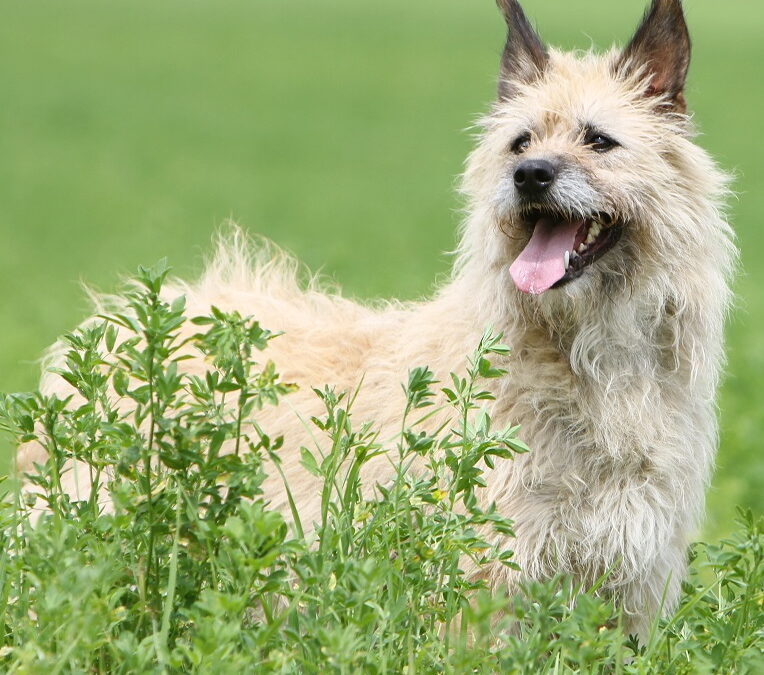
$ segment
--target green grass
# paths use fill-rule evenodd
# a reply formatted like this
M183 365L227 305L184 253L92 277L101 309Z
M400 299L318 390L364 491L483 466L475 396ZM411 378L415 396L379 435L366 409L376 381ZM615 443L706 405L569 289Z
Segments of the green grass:
M39 354L59 333L74 326L89 310L79 280L112 291L120 275L166 254L181 275L197 272L215 226L231 215L252 231L264 233L340 282L351 295L416 297L427 293L446 270L459 214L453 187L472 139L465 129L491 100L503 29L492 0L388 0L382 4L349 0L168 0L156 3L143 0L3 0L0 27L0 284L0 390L33 388ZM742 0L714 3L687 0L695 51L688 94L707 148L738 176L732 212L742 248L744 273L738 283L739 307L729 324L729 370L720 401L723 434L717 474L709 498L708 537L729 533L736 503L763 509L764 455L760 438L764 422L764 356L759 346L764 323L764 268L758 261L764 238L757 214L764 212L764 177L759 168L764 149L761 125L764 6ZM627 39L643 9L643 0L549 2L526 0L525 7L551 43L584 48Z

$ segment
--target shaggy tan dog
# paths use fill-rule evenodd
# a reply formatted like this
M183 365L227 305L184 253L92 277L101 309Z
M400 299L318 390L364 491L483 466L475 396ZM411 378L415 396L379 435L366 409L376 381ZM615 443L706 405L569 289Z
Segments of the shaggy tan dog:
M252 247L238 234L225 240L203 278L194 285L177 284L174 293L186 293L190 315L205 313L211 305L256 316L268 328L285 332L269 349L284 379L302 387L262 416L263 428L286 436L284 467L305 524L317 519L319 496L312 477L300 466L298 447L313 442L306 420L323 409L310 388L328 383L351 390L365 379L354 409L356 419L374 419L391 437L398 431L403 404L401 385L411 367L429 364L441 380L462 366L486 327L493 327L513 349L507 376L494 382L493 418L499 426L516 422L532 452L488 471L486 497L516 521L517 539L509 543L523 571L489 570L492 584L514 586L522 576L540 578L567 571L586 584L612 568L605 587L625 608L633 629L644 631L665 598L666 609L674 605L685 570L687 540L698 524L717 442L714 400L723 358L723 322L730 299L729 280L736 254L731 231L721 209L728 179L696 144L682 95L691 49L680 0L655 0L629 46L600 55L563 53L544 47L514 0L498 0L510 30L502 58L498 100L482 122L483 135L468 162L463 187L469 206L452 278L428 303L369 308L297 283L296 263L267 247ZM70 393L62 379L46 374L42 385L45 393ZM391 464L382 457L369 468L371 480L384 481ZM286 507L280 481L272 478L266 487L274 505ZM198 355L187 368L204 370ZM74 470L68 488L74 493Z

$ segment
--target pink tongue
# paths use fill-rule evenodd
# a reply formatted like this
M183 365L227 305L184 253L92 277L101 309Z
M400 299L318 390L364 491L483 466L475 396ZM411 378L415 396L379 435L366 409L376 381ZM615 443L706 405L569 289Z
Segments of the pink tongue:
M547 290L563 277L566 272L564 259L566 251L573 251L577 233L584 221L560 222L543 216L537 223L529 242L510 268L510 273L516 285L524 293L540 294Z

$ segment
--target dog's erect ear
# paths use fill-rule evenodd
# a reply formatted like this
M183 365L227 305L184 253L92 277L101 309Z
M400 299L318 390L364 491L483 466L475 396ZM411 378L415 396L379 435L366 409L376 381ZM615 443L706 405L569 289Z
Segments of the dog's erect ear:
M517 0L497 0L498 5L504 15L508 29L507 39L502 56L498 87L498 94L500 99L509 99L515 94L517 82L531 82L541 74L545 68L548 60L548 55L544 45L530 24Z
M691 46L689 34L682 7L682 0L654 0L635 35L620 57L618 66L619 70L633 71L642 68L646 78L650 78L647 94L653 96L664 96L673 111L686 112L686 104L683 93L690 60Z

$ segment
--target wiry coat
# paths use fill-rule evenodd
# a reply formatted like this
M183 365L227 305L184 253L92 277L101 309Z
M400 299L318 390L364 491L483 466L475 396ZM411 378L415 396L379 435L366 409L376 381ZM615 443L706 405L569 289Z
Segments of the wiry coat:
M499 100L482 123L482 134L464 173L463 190L469 207L451 280L428 302L370 308L298 283L297 264L267 245L251 246L239 232L225 238L202 279L193 285L177 284L171 293L185 293L190 316L206 312L211 305L256 316L268 329L285 331L268 349L284 380L298 383L301 389L261 415L261 424L268 432L285 434L284 468L305 524L318 519L319 497L312 478L300 465L298 448L315 441L307 419L322 409L310 387L328 383L351 390L364 381L352 412L357 420L374 420L390 438L398 432L403 405L401 385L411 367L428 364L440 379L461 368L487 326L501 332L512 349L507 375L496 382L492 416L498 426L517 423L532 452L489 470L484 498L516 521L517 538L509 543L522 570L488 569L492 584L514 586L522 577L543 578L565 571L588 584L610 569L605 587L624 607L634 629L644 630L664 599L667 609L675 603L684 573L688 537L697 529L717 442L715 395L723 359L723 322L730 299L728 283L735 257L733 237L721 210L728 180L695 143L677 91L653 89L662 74L639 62L638 45L631 53L571 54L535 49L512 43L512 33L529 29L515 2L501 0L510 28ZM575 281L537 296L519 292L508 269L528 240L510 171L518 160L508 149L514 136L532 129L528 156L560 156L563 168L554 197L558 206L576 213L610 212L625 226L620 242ZM594 154L581 143L581 125L604 127L619 140L618 152ZM274 477L266 483L267 496L277 507L286 507L281 481ZM62 379L46 374L41 385L46 393L70 393ZM370 479L382 482L391 465L382 457L369 468ZM680 4L656 1L653 12ZM205 366L198 358L186 363L200 372Z

